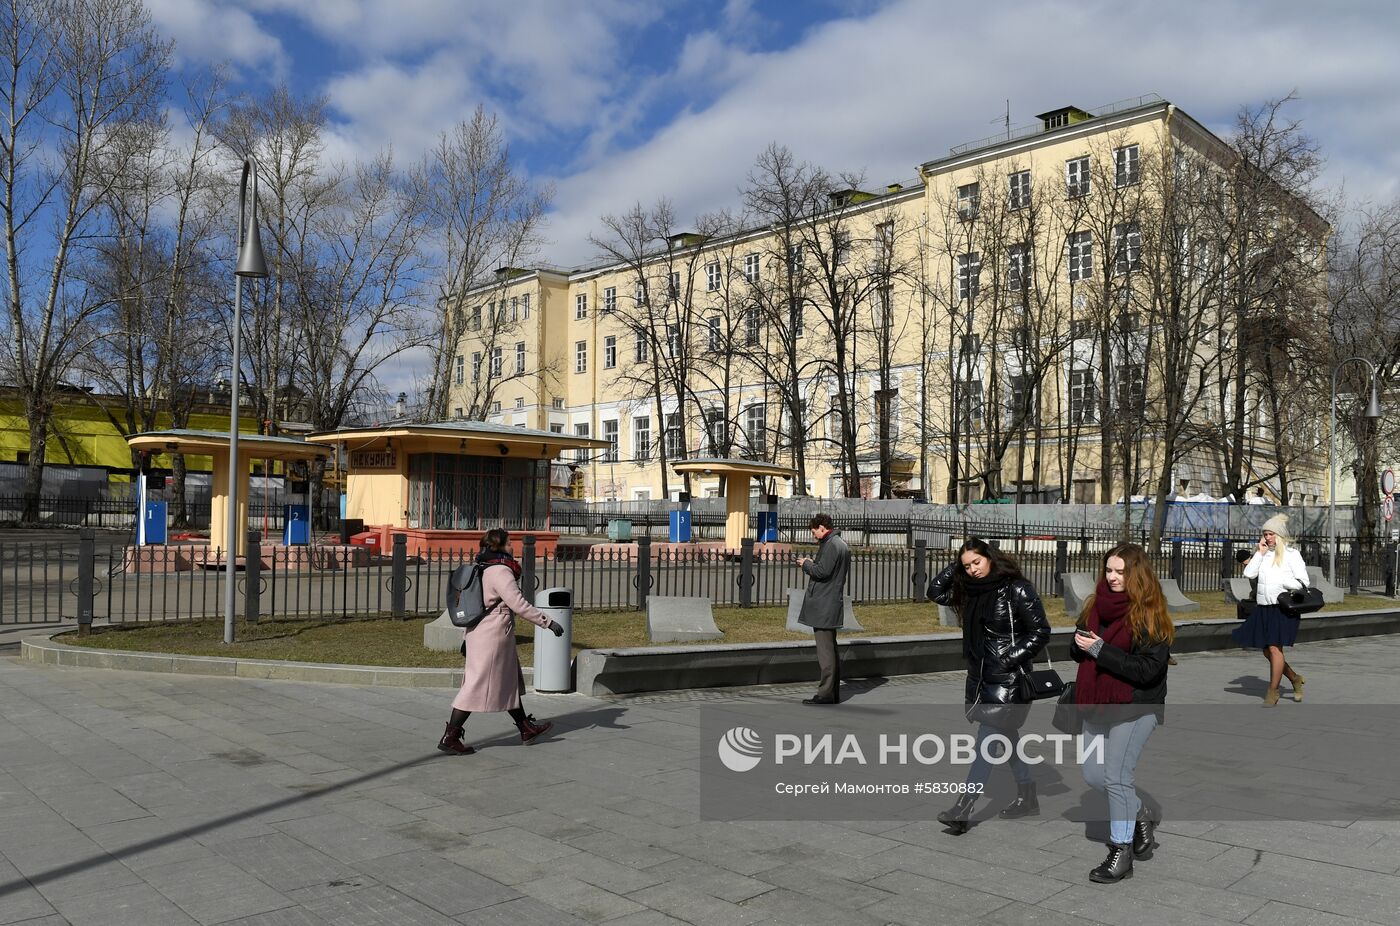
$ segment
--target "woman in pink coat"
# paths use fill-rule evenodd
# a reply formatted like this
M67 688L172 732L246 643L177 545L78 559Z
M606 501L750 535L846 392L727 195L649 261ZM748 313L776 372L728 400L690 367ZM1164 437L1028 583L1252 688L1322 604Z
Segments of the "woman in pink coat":
M525 599L518 585L521 569L509 550L507 531L497 528L485 532L476 561L482 568L482 589L487 612L475 626L465 631L465 667L463 684L452 703L452 712L438 747L441 751L463 755L471 754L476 750L462 742L464 722L472 711L508 711L519 729L522 742L529 743L553 727L551 722L539 723L524 711L521 700L525 687L516 648L514 631L516 613L560 637L564 629Z

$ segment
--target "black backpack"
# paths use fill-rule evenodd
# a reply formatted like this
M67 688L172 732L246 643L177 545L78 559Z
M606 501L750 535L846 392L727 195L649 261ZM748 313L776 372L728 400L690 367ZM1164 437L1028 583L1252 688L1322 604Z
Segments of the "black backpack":
M468 563L458 567L452 572L447 583L446 602L446 609L453 625L466 629L470 629L479 623L486 613L482 583L483 567L474 563Z

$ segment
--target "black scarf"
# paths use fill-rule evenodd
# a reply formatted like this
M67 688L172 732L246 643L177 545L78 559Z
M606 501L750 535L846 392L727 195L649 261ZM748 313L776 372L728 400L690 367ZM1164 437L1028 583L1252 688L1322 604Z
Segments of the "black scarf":
M508 550L497 551L489 550L483 550L476 556L476 563L484 567L498 564L505 565L510 568L517 581L521 575L521 565Z
M961 607L960 617L963 625L963 655L969 663L975 660L980 661L984 655L983 646L986 624L994 618L999 590L1008 582L1004 576L992 576L982 579L975 579L965 576L960 580L965 597Z

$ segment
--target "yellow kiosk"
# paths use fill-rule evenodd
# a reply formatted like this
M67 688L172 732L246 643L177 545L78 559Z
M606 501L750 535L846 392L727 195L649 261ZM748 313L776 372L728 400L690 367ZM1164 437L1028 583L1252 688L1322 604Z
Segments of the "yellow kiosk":
M750 460L729 458L697 458L674 463L672 469L680 474L724 477L723 495L726 499L725 549L738 550L747 532L750 500L750 480L756 478L780 477L791 480L796 471L790 467Z

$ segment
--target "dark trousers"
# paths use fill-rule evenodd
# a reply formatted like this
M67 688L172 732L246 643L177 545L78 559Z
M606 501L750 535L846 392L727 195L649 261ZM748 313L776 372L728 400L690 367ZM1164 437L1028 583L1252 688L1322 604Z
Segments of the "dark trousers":
M823 699L838 700L840 687L840 668L836 645L836 629L813 629L820 672L820 681L816 697Z

